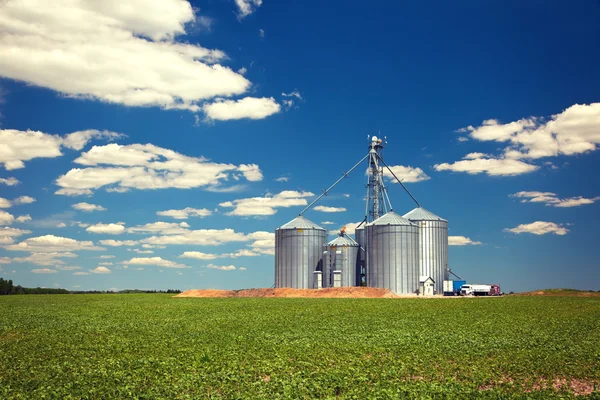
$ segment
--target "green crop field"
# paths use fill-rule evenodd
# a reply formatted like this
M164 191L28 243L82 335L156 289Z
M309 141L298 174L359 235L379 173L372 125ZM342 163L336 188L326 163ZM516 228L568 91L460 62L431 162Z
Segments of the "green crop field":
M76 398L104 399L113 398L177 399L198 398L356 398L503 398L576 398L577 394L600 399L600 298L541 297L513 297L477 299L279 299L242 298L224 299L173 298L167 295L30 295L0 297L0 399Z

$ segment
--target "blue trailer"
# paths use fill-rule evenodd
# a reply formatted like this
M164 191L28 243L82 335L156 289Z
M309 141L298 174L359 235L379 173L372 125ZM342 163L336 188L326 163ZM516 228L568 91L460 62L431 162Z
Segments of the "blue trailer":
M466 284L466 280L456 280L454 281L450 280L446 280L448 281L444 281L443 290L443 295L446 296L456 296L460 295L462 285Z

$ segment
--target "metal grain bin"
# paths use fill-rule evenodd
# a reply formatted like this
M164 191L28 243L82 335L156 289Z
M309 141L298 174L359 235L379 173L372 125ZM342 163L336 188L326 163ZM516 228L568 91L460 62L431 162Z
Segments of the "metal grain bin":
M359 245L361 247L366 250L366 234L365 225L364 223L361 227L356 229L355 231L355 235L356 241ZM361 259L364 263L365 259L365 251L361 251L359 247L360 260Z
M306 289L315 287L314 271L320 270L323 249L327 236L326 230L312 222L302 216L299 216L276 230L275 235L275 288L295 288Z
M357 279L360 275L359 265L357 265L358 258L359 244L349 236L341 235L335 239L327 243L325 247L327 255L324 259L323 270L328 276L323 280L327 282L329 287L336 287L336 281L333 276L340 276L339 282L339 286L344 287L353 286L357 286Z
M414 223L419 227L419 261L420 275L431 277L435 282L435 289L438 294L443 293L443 281L448 279L447 267L448 265L448 221L423 208L418 207L403 216Z
M397 294L416 293L419 283L419 263L418 259L419 233L417 226L401 216L393 212L388 213L367 225L367 286L388 289Z

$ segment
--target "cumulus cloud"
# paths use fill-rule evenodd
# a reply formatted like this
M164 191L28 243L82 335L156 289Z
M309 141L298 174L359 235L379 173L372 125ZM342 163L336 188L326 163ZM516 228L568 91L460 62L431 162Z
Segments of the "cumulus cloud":
M255 119L253 120L262 119L280 112L281 107L272 97L268 98L264 97L262 98L247 97L237 100L216 99L213 103L205 103L202 108L208 120L220 120Z
M59 223L55 226L58 228L63 228L67 227L66 223L62 222Z
M148 238L142 239L141 242L153 245L182 245L186 244L193 245L219 245L232 242L244 242L249 239L242 233L236 232L232 229L201 229L199 230L189 230L182 234L174 235L153 236Z
M145 233L154 234L169 235L184 234L189 232L189 226L186 222L179 223L159 222L155 222L126 229L128 233Z
M4 143L0 151L0 164L4 164L6 170L20 169L25 167L24 162L35 158L55 158L62 155L61 148L64 147L80 150L90 139L114 139L122 137L124 135L108 131L103 131L91 130L78 132L74 132L65 136L53 135L37 131L22 131L11 129L0 129L0 143ZM0 41L0 50L2 47L2 41ZM0 61L0 72L1 70L2 61ZM0 27L2 20L0 16ZM2 8L0 4L0 14Z
M0 237L16 237L27 234L31 233L31 231L27 230L17 229L19 228L4 227L0 227Z
M455 246L476 245L481 245L482 243L478 241L474 241L467 237L463 236L449 236L448 239L448 245L451 246Z
M59 270L70 271L82 269L82 267L78 266L55 266L55 268Z
M290 178L285 176L282 176L277 178L276 177L275 181L280 182L288 182Z
M80 203L73 204L71 207L76 210L87 212L98 211L104 211L107 209L100 205L97 205L84 202L80 202Z
M30 204L36 201L36 199L32 197L28 196L21 196L13 200L13 204L15 205L26 204Z
M89 272L80 272L82 271L73 273L73 275L80 276L89 275Z
M191 268L185 265L162 259L161 257L157 257L141 258L136 257L122 263L129 265L150 265L163 267L168 268Z
M98 258L103 259L111 259L116 257L113 255L103 255Z
M134 246L138 245L138 242L133 240L116 240L110 239L108 240L100 240L99 243L103 245L112 247L127 246Z
M555 193L549 192L527 191L521 191L509 196L512 197L520 198L522 203L542 203L549 206L564 208L573 207L584 205L592 204L600 199L600 197L589 198L585 198L581 196L561 199Z
M186 35L186 26L197 20L190 2L183 0L165 0L149 3L143 0L130 0L125 8L118 0L108 0L100 2L77 0L58 0L50 8L44 0L32 0L25 3L18 1L3 2L0 11L4 18L0 19L0 30L6 33L0 45L0 51L4 56L0 62L0 75L57 91L71 97L92 99L129 106L157 106L167 109L199 110L198 102L218 96L238 95L247 91L251 83L241 75L218 63L227 59L226 53L177 40L177 36ZM241 16L246 16L260 5L260 0L237 0ZM200 24L206 26L206 18L199 17Z
M320 223L322 224L320 225L331 225L335 224L334 222L330 221L324 221Z
M341 207L319 206L317 206L313 208L315 209L313 210L318 211L329 213L345 212L347 208Z
M212 215L212 211L205 208L201 209L197 209L189 207L178 210L175 209L155 212L157 215L170 217L176 219L187 219L190 217L200 217L200 218Z
M33 220L29 214L25 214L27 215L23 215L16 218L16 221L22 223Z
M41 274L53 274L58 272L59 271L47 268L44 268L40 269L34 269L33 268L32 273Z
M471 173L486 172L491 175L516 175L533 171L540 167L522 161L562 155L572 155L595 151L600 143L600 132L597 128L600 124L600 103L582 104L576 104L549 118L529 117L506 123L502 123L494 119L484 120L480 126L470 126L457 130L461 133L468 133L470 138L480 141L493 141L507 144L500 156L495 157L482 155L472 158L466 158L453 164L444 163L434 166L438 170L450 170Z
M247 249L241 249L234 252L230 253L215 254L205 253L197 251L187 251L180 255L179 258L186 258L204 260L213 260L219 258L229 258L250 257L254 257L259 256L262 254L259 252Z
M514 228L507 228L503 231L514 233L516 234L525 233L529 233L537 235L551 234L560 235L566 235L569 230L561 224L557 224L552 222L540 221L536 221L529 224L522 224Z
M60 252L67 251L90 250L105 250L104 248L96 246L90 241L79 241L74 239L52 235L46 235L37 237L29 238L17 244L6 246L5 249L13 251L45 252Z
M95 274L110 274L112 271L108 268L103 266L99 266L94 269L92 269L88 272Z
M262 0L235 0L236 5L238 10L238 18L242 19L246 17L256 11L256 9L262 5Z
M101 234L121 234L125 232L125 228L123 223L111 223L107 224L100 223L92 225L85 229L87 232Z
M227 180L234 177L244 176L248 180L253 181L263 179L258 166L253 164L236 166L231 164L221 164L210 161L202 157L189 157L176 152L149 144L135 144L122 146L113 143L103 146L95 146L87 152L83 153L74 162L86 167L72 169L57 179L56 183L61 188L55 194L70 195L91 194L93 190L104 187L107 189L140 189L147 190L171 188L185 189L218 185Z
M335 230L331 230L327 233L334 235L332 234L338 234L341 230L341 229L345 227L346 228L345 233L354 235L355 233L356 228L360 225L362 227L366 226L365 225L361 220L360 222L351 222L347 223Z
M529 164L519 160L506 158L497 158L489 157L481 153L471 153L462 160L452 163L444 163L435 165L434 169L438 171L444 171L465 172L469 174L474 174L485 173L491 176L513 176L532 172L540 168L535 165Z
M34 252L29 255L25 257L17 257L13 258L13 262L24 263L29 263L38 265L51 266L57 267L58 265L62 265L67 264L60 258L74 258L78 256L71 252Z
M8 177L10 178L0 178L0 184L4 184L8 186L13 186L19 184L20 182L19 180L13 177Z
M223 266L219 266L211 264L209 264L205 267L211 269L215 269L225 271L236 270L236 267L232 265Z
M310 192L287 191L283 191L275 195L270 196L241 199L220 203L219 206L234 209L225 215L240 216L257 216L272 215L277 212L276 208L298 206L304 206L308 204L306 198L315 195Z
M14 220L15 219L13 215L7 212L0 210L0 225L11 225Z
M10 208L12 206L11 202L7 199L0 197L0 208Z
M400 179L403 183L415 183L431 179L421 168L406 166L396 165L398 166L390 166L390 168L399 180ZM384 177L389 178L392 182L397 183L397 182L390 173L388 169L384 167L383 173Z

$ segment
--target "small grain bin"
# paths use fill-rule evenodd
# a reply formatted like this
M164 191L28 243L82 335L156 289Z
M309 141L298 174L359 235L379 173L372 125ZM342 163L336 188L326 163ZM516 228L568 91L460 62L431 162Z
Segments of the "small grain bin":
M447 266L448 268L448 221L421 207L418 207L403 216L417 225L419 229L419 272L421 276L431 277L435 282L435 289L438 294L443 293L443 281L448 279Z
M360 265L357 265L358 258L359 244L354 240L342 231L339 236L325 245L323 271L325 276L323 280L327 287L340 287L357 286L360 278Z
M326 230L302 216L299 216L275 231L275 288L293 288L304 289L315 288L316 283L314 272L321 269L322 252L327 236Z

